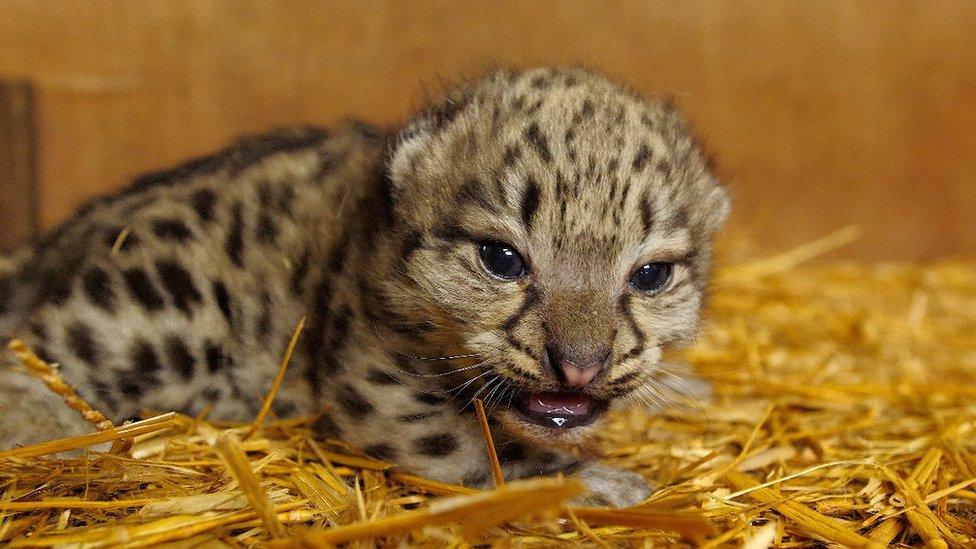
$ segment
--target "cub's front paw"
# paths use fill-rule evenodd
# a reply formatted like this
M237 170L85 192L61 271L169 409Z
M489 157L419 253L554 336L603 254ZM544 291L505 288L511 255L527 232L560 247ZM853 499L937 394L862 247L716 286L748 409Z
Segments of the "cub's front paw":
M642 476L633 472L596 463L587 463L575 473L588 486L588 491L574 499L573 503L586 506L628 507L636 504L647 498L652 491L652 485Z

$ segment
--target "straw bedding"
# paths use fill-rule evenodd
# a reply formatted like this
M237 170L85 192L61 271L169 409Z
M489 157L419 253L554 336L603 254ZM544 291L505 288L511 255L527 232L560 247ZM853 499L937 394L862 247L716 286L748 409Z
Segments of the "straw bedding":
M927 266L834 264L811 267L798 264L850 236L842 234L780 256L756 262L734 262L718 271L701 341L669 360L686 362L712 383L712 397L698 406L681 405L660 414L640 405L613 413L597 442L609 462L643 473L659 487L645 505L625 510L572 507L564 503L582 488L572 477L512 482L486 492L419 479L335 442L313 440L305 419L268 419L240 425L214 425L200 418L166 414L135 424L96 431L93 435L0 453L0 543L15 546L143 546L168 543L189 547L327 545L343 543L465 547L475 545L705 546L786 547L821 546L824 541L849 546L974 546L976 537L976 262L944 262ZM109 442L112 449L57 459L52 452L95 444ZM30 359L26 363L60 391L54 374ZM73 403L95 423L103 419L76 399Z

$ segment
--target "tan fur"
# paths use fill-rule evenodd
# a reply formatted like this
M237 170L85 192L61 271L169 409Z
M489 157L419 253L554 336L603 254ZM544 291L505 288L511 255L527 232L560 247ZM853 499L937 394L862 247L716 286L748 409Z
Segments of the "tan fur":
M658 365L662 348L694 336L710 267L711 238L728 214L728 199L678 113L665 103L649 103L596 74L578 69L547 69L496 73L455 90L394 135L352 123L327 135L318 130L295 130L254 139L171 173L155 175L121 196L99 201L35 248L30 260L0 281L0 295L10 306L0 310L0 326L65 366L65 376L85 397L121 418L147 407L196 411L210 405L219 417L246 420L267 389L283 346L300 315L310 319L277 405L279 413L324 414L321 429L419 473L445 480L484 483L490 479L480 434L467 400L477 395L487 403L508 478L579 469L599 493L592 500L621 506L648 492L635 476L583 461L576 455L590 427L556 430L521 421L508 406L518 394L562 388L549 356L554 348L567 356L587 358L609 349L610 363L584 391L601 400L617 399L662 385ZM484 271L478 247L486 241L511 244L527 261L527 277L504 282ZM635 292L628 282L637 268L649 262L675 262L675 274L668 288L652 296ZM28 409L13 410L12 424L33 424L29 437L0 432L4 445L61 434L68 419L39 423ZM0 388L8 396L31 384L5 371ZM139 242L113 254L113 238L125 227ZM207 210L199 193L213 195Z

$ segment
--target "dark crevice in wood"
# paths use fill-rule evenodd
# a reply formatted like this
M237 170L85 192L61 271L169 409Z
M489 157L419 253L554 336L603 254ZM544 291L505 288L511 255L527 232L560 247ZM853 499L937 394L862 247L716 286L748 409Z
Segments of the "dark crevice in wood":
M35 98L34 88L29 82L20 80L0 80L0 253L12 252L31 242L38 234L37 171L36 167Z

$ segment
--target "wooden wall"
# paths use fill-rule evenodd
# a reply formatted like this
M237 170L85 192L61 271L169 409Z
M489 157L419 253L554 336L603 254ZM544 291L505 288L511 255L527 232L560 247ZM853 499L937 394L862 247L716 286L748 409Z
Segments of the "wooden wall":
M350 115L385 124L402 120L420 104L425 92L461 75L474 75L490 65L581 64L598 68L648 94L671 93L692 119L719 162L721 174L733 190L737 202L729 234L748 234L763 248L774 250L800 243L851 223L863 228L863 238L847 253L864 258L928 258L976 253L976 3L963 1L918 2L790 1L465 1L300 1L236 0L72 1L0 0L0 78L29 78L36 84L40 223L50 228L89 195L121 186L131 175L214 149L238 134L295 122L330 123Z

